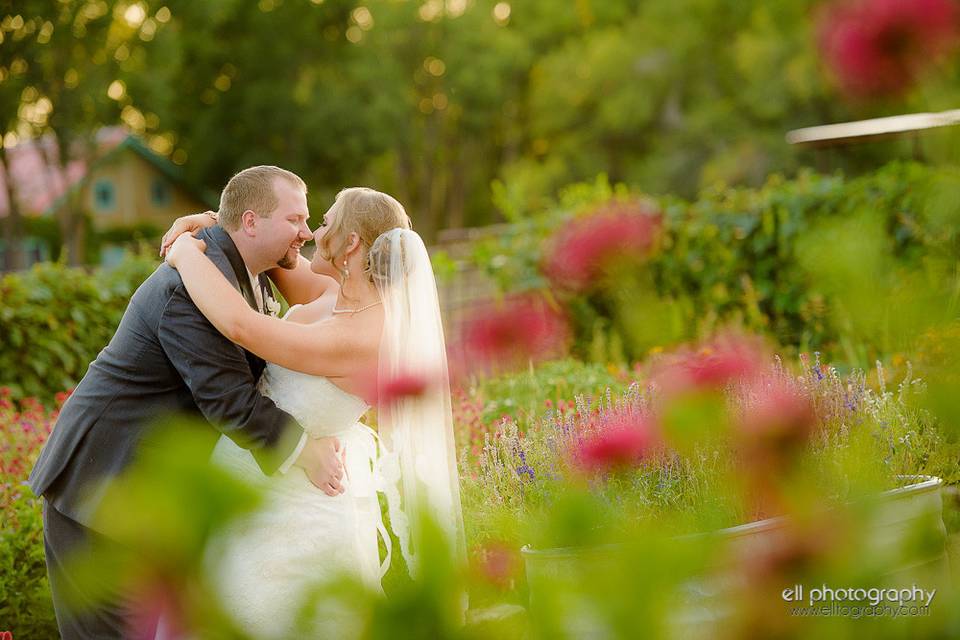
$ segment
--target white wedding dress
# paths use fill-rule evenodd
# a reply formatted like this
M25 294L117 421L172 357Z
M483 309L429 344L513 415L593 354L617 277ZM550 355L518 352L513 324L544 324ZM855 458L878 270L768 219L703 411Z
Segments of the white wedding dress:
M378 470L378 442L375 432L358 421L370 407L364 400L342 390L326 378L299 373L268 362L260 382L260 390L299 422L310 437L336 436L345 447L345 493L332 498L313 485L303 471L294 465L285 475L265 476L250 453L222 435L211 458L215 463L264 489L263 506L254 514L230 525L213 543L207 555L208 574L224 608L245 632L256 638L290 638L312 588L346 574L363 582L369 589L381 592L380 581L390 562L390 541L383 524L377 493L382 486ZM312 631L320 637L342 637L354 635L350 616L329 603L322 604L312 617ZM378 533L388 550L382 563L380 558Z
M248 481L260 485L265 493L262 507L252 515L232 524L211 543L206 559L209 578L227 612L249 636L260 638L342 638L359 636L361 621L351 616L348 607L327 597L308 618L311 627L298 627L298 619L314 588L346 574L382 595L381 580L390 564L391 542L381 517L378 492L385 495L392 530L408 570L415 579L418 573L417 520L407 517L407 504L424 510L444 532L452 558L459 566L465 566L466 556L445 346L436 285L428 253L422 239L412 230L394 229L381 235L370 248L369 261L385 310L378 375L381 382L410 374L433 382L417 399L384 400L378 411L379 436L359 421L369 408L364 400L337 387L327 378L299 373L268 362L260 382L260 390L296 419L311 437L336 436L345 445L346 481L344 494L331 498L313 485L301 469L293 466L288 473L265 477L251 454L225 436L219 439L212 460ZM381 562L379 547L381 540L386 551Z

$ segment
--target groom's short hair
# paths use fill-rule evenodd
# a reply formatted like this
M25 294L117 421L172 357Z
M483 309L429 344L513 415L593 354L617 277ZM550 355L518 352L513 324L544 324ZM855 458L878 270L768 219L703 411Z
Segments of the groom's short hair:
M300 177L290 171L274 166L262 165L248 168L237 173L228 182L221 193L218 217L219 224L228 231L234 231L240 228L242 215L246 210L251 210L261 217L269 217L279 204L273 184L277 178L287 180L304 191L308 191L306 185Z

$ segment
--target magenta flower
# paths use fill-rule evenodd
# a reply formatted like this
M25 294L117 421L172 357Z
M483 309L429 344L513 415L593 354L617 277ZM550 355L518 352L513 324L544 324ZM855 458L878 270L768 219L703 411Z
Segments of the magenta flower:
M521 561L515 548L507 543L494 541L485 544L477 548L473 557L473 565L475 570L485 581L498 588L503 589L511 588L521 567Z
M522 365L531 360L538 360L558 355L564 350L569 333L566 321L562 314L552 308L542 299L528 295L505 300L501 305L489 305L466 323L463 332L467 361L472 365L484 365L497 367Z
M958 7L954 0L853 0L834 3L820 15L818 27L822 55L843 91L854 98L874 98L901 94L916 82L921 73L955 50L958 43Z
M379 402L382 404L389 404L403 399L419 397L427 390L431 383L427 376L419 374L405 372L401 372L396 376L381 383L379 390Z
M155 640L161 638L165 640L177 640L186 637L183 616L175 585L158 578L154 583L140 586L132 595L132 602L127 615L127 628L125 636L132 639Z
M761 343L755 338L728 333L702 345L695 351L682 352L667 358L659 365L655 377L658 384L666 393L671 394L699 390L722 390L727 384L748 380L760 374L767 359Z
M661 447L657 428L652 419L635 415L613 415L605 418L599 424L596 430L588 434L578 445L574 453L575 460L582 469L589 472L606 472L632 468L638 465Z
M543 271L553 285L561 289L582 292L590 289L613 268L624 263L641 262L647 258L653 249L661 223L661 214L646 203L615 203L608 205L592 215L574 220L554 237L551 249L544 262Z
M806 443L813 433L816 423L816 414L810 398L799 388L782 379L759 379L742 389L743 407L737 424L745 449L751 454L778 460L785 454L791 453Z

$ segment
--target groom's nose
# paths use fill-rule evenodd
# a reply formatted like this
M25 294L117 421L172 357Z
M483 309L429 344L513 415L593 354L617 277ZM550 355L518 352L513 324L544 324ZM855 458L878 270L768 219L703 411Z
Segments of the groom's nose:
M298 235L298 239L302 242L307 242L312 239L313 235L305 221L301 223Z

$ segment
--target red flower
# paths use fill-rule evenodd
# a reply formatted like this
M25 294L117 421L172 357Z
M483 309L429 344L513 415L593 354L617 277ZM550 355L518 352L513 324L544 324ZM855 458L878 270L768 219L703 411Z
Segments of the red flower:
M499 306L488 306L467 322L463 331L467 362L498 366L503 365L507 366L525 364L530 360L538 360L560 354L566 344L568 333L566 322L560 314L549 307L545 301L529 296L510 299Z
M660 214L645 204L635 203L614 203L589 216L575 220L554 237L552 249L544 262L543 271L557 288L584 292L612 268L624 262L641 261L647 258L653 248L661 221Z
M731 334L719 337L712 342L703 345L696 351L682 353L667 359L661 364L655 378L667 394L701 389L719 390L730 383L751 379L760 373L766 360L762 346L758 340L745 336Z
M55 396L55 401L57 408L60 408L73 393L73 389L70 390L56 393Z
M380 404L389 404L402 399L420 397L432 383L426 375L401 372L396 376L381 383L378 396Z
M819 21L819 38L823 56L844 91L854 98L869 98L900 94L912 85L924 69L953 51L958 43L958 10L954 0L855 0L835 3L822 14Z
M811 400L799 389L782 380L760 380L743 389L743 408L738 424L745 449L750 454L767 458L773 457L779 460L783 455L791 453L806 443L812 434L816 423L816 415Z
M163 638L171 640L185 637L182 611L175 586L166 581L158 579L155 583L138 586L134 591L131 598L132 602L126 622L128 627L125 636L134 639L148 639Z
M659 439L655 425L651 419L633 415L612 415L604 418L596 430L586 436L580 443L575 453L575 457L580 467L589 472L603 472L634 467L652 454L659 446Z
M511 588L515 578L519 571L521 563L518 554L514 548L503 543L493 542L484 545L477 549L474 563L475 569L484 580L501 589L507 589Z

